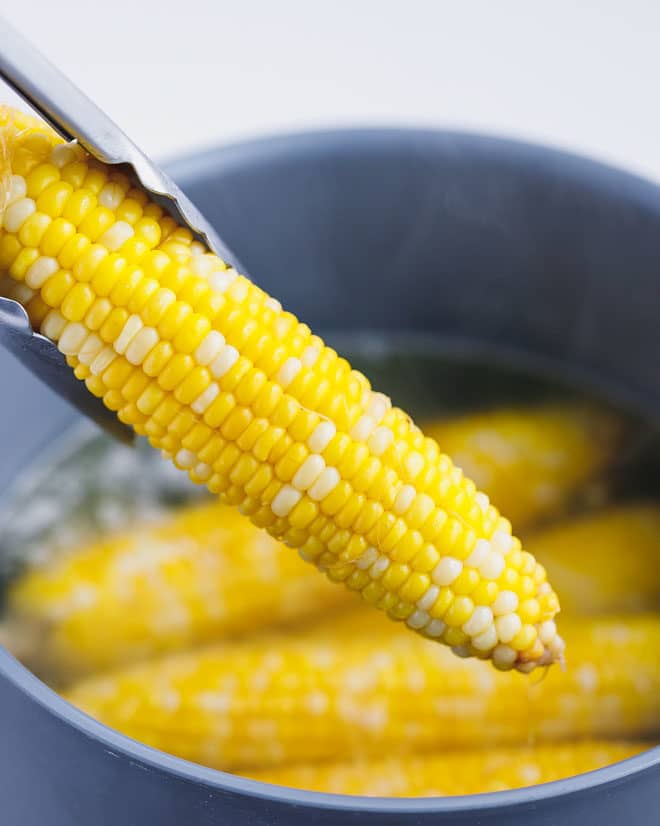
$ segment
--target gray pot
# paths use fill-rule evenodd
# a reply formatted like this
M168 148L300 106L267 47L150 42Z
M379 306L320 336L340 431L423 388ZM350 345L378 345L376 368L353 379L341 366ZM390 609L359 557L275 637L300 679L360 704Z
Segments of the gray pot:
M241 257L254 279L319 330L381 330L430 335L458 352L487 351L492 357L521 359L604 392L652 417L660 414L660 189L630 175L566 154L496 139L428 131L366 131L329 132L278 138L198 154L173 164L171 171ZM660 799L660 748L584 776L524 790L462 798L397 800L340 797L280 789L205 769L147 748L100 725L68 705L5 652L0 650L0 821L7 826L179 826L307 824L499 824L509 826L608 826L657 824ZM0 354L0 432L3 438L0 489L5 490L23 466L39 460L40 451L77 417L4 354Z

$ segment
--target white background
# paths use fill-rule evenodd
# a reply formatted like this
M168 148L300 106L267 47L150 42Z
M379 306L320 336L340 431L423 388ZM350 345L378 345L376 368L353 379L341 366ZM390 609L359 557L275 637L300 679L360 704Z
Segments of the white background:
M650 0L517 0L333 0L232 0L0 0L0 10L122 125L152 155L163 159L186 149L270 132L350 124L401 124L445 126L517 136L562 146L621 165L660 181L660 3Z

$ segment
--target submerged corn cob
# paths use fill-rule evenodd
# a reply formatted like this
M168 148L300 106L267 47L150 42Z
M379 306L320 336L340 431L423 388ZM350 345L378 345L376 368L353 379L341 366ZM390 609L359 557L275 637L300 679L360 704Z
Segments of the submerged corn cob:
M436 440L457 465L490 497L494 505L504 513L519 530L541 519L555 516L572 503L588 482L597 478L599 472L616 457L622 434L622 423L620 418L604 410L587 405L566 403L525 408L500 409L443 421L432 422L425 426L425 433Z
M417 631L471 655L492 659L497 667L526 670L561 659L563 644L552 623L559 605L542 569L511 534L511 525L429 439L386 396L372 391L367 380L273 299L206 250L118 172L90 160L79 146L63 144L49 129L27 117L2 108L0 118L10 175L9 196L1 212L0 270L9 276L5 291L23 303L35 327L57 344L87 388L192 477L293 547L330 576Z
M369 762L299 765L249 772L248 777L264 782L296 788L329 793L356 795L410 797L463 795L493 792L545 783L591 771L630 757L644 750L645 744L630 742L587 741L585 742L467 751L419 756L395 757Z
M531 682L515 672L499 673L478 661L453 657L447 649L410 634L392 631L381 618L363 610L292 638L277 636L162 659L154 663L79 683L66 698L106 724L152 746L196 762L223 769L274 765L312 760L340 760L429 751L444 748L527 742L530 737L543 741L589 737L647 737L657 733L660 723L660 618L647 617L579 622L566 630L576 664L566 671L550 669L543 680Z
M550 574L562 593L563 605L571 614L657 610L660 604L660 506L638 504L613 507L604 511L575 518L531 535L527 540L529 547L548 568Z
M65 676L70 680L74 675L126 664L151 655L307 617L354 601L350 592L335 587L264 532L255 528L234 509L216 503L188 507L153 524L135 526L123 534L111 535L69 553L58 553L49 564L27 571L8 591L8 624L13 640L34 639L35 647L27 652L30 663L48 676Z

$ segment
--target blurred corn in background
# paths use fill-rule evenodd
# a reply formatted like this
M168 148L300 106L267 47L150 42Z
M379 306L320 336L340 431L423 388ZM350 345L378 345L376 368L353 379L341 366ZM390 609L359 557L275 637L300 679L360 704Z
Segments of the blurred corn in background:
M155 524L137 525L57 556L47 565L33 568L11 586L8 596L7 637L38 672L59 680L150 657L157 652L174 651L208 641L304 619L355 601L352 593L335 587L297 556L229 507L213 503L193 505L165 516Z
M645 747L639 743L600 741L586 741L576 743L494 749L400 757L365 762L295 765L280 768L250 772L247 776L260 781L296 788L333 793L374 796L412 797L463 795L499 791L548 782L593 770L639 753Z
M640 611L658 609L660 601L660 506L648 503L633 503L584 514L531 534L526 538L530 549L548 569L550 575L557 584L564 613L595 614L610 611Z
M543 519L556 516L589 494L589 486L604 482L603 471L616 461L624 433L622 418L601 408L586 404L566 403L541 405L519 408L503 408L427 423L424 429L466 474L519 529L526 528Z
M353 614L294 635L272 636L170 657L80 683L66 695L71 702L110 726L148 744L193 761L225 770L317 760L343 760L457 747L523 743L531 736L543 742L582 737L642 737L657 733L660 725L660 617L644 616L564 623L575 667L550 669L536 685L516 672L498 673L475 659L462 660L440 646L400 630L382 618L360 609Z

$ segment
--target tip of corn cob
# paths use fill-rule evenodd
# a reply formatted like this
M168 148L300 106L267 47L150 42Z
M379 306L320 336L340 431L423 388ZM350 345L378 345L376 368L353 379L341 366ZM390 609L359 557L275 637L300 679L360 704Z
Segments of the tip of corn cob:
M126 176L93 160L78 146L67 145L42 123L6 108L0 109L0 135L5 196L1 210L0 259L1 290L24 305L35 328L56 343L79 379L126 423L184 471L311 561L332 580L360 593L364 599L421 634L449 645L458 655L491 659L497 668L526 671L563 660L563 644L553 620L560 606L543 569L511 534L511 526L439 448L363 376L277 302L198 243Z

